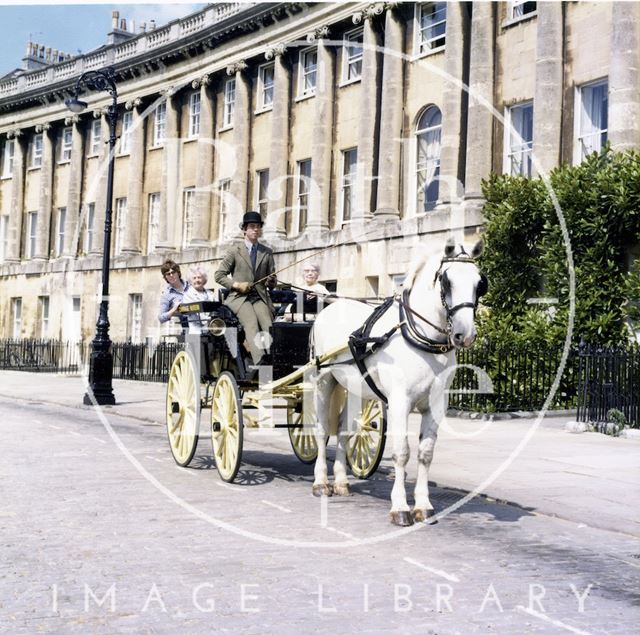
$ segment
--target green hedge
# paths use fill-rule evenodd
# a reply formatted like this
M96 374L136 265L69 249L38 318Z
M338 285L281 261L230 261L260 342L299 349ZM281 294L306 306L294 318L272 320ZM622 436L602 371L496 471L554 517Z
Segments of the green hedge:
M486 307L479 312L479 334L495 344L521 342L529 344L563 345L570 316L570 258L575 270L575 314L572 341L574 345L582 340L594 343L612 345L628 340L632 323L639 329L640 267L638 263L628 272L630 255L640 241L640 156L637 152L613 153L608 147L600 154L593 154L578 166L561 166L550 173L548 189L542 179L495 175L483 184L486 217L485 244L482 266L490 281L490 290L483 303ZM533 304L529 301L553 296L559 300L555 305ZM562 214L557 213L554 197Z

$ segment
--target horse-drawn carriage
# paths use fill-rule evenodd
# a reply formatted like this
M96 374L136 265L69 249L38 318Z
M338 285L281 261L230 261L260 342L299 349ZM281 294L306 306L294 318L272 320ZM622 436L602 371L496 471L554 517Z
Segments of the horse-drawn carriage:
M219 300L182 304L179 310L183 315L208 314L208 322L199 335L185 335L185 348L176 355L170 371L167 390L166 417L169 442L174 459L181 466L187 466L195 455L203 412L207 410L207 431L211 438L214 458L220 477L227 482L233 481L240 467L245 428L287 428L293 451L302 463L313 463L317 456L313 402L308 376L317 363L323 363L347 348L342 347L310 363L309 336L318 305L317 299L289 290L271 290L271 299L278 312L289 319L276 320L271 327L270 365L259 370L260 383L250 367L250 357L244 346L244 331L235 314ZM351 432L347 440L347 459L353 474L359 478L369 478L378 467L384 450L386 426L385 404L376 399L362 400L361 408L348 427ZM340 409L344 406L344 393Z
M313 495L349 495L346 465L358 477L367 478L377 469L384 449L388 413L395 479L391 494L390 522L402 526L426 520L435 513L429 499L428 475L440 422L444 416L448 389L455 373L455 350L472 346L476 336L474 321L479 300L486 291L489 283L476 264L483 248L480 240L468 254L464 247L448 240L443 255L418 258L406 276L403 293L387 298L378 309L350 299L340 299L319 313L316 320L273 322L271 347L273 376L259 384L247 374L240 326L234 315L221 303L183 305L182 312L211 310L213 317L208 330L197 338L196 343L177 355L171 370L167 394L167 425L171 449L178 465L186 466L193 458L198 438L201 410L209 408L214 459L221 477L230 482L238 475L245 427L287 427L295 455L306 464L315 461ZM406 466L409 458L408 417L415 410L421 415L414 508L410 510L405 487ZM334 483L329 482L325 441L333 433L339 438L333 469ZM273 417L263 422L259 412L268 400L273 410L286 410L286 424ZM280 306L296 301L288 295L273 298ZM313 352L309 347L309 332L312 327Z

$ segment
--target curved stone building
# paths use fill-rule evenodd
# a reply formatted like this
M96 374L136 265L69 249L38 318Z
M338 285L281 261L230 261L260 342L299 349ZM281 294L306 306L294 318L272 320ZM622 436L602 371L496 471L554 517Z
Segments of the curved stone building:
M618 148L639 146L638 3L576 2L357 3L220 3L163 26L150 25L133 34L116 17L106 45L75 58L30 44L26 69L0 78L0 337L91 338L97 313L106 200L108 94L84 91L89 109L74 116L64 105L83 71L112 67L119 94L118 142L115 157L110 305L111 333L113 340L158 338L157 305L163 285L158 266L169 256L184 265L205 264L212 276L227 242L238 236L237 224L244 209L258 209L266 219L265 240L274 248L279 269L332 243L338 246L318 253L322 280L346 295L373 296L393 292L415 251L439 249L448 232L473 240L482 226L480 183L492 170L533 175L598 149L607 138ZM299 266L282 271L280 279L293 282L299 277Z

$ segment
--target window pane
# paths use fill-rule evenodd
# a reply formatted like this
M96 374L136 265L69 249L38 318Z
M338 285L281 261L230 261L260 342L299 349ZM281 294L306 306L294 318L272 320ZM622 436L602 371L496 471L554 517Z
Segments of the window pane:
M434 208L439 196L439 185L441 142L441 112L437 107L431 106L425 110L418 122L417 136L416 169L416 188L417 200L416 209L418 213L428 211Z

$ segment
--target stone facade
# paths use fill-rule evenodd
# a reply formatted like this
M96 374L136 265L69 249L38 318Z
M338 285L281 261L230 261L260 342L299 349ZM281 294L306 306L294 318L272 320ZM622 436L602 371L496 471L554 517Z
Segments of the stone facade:
M581 102L597 82L608 79L610 141L620 149L638 146L640 132L638 83L639 23L636 3L571 2L376 3L233 3L212 5L200 12L138 35L125 34L93 53L46 64L0 82L0 336L90 338L94 332L102 259L107 163L107 93L83 92L89 108L76 117L64 105L82 71L113 66L119 95L119 140L115 155L110 307L111 333L113 340L158 338L157 305L163 285L158 266L168 257L179 261L185 274L191 264L204 264L211 278L228 241L238 236L237 224L244 209L262 209L266 220L265 239L274 249L279 270L332 243L336 247L318 253L323 281L335 281L339 293L360 296L391 294L415 252L439 250L447 233L472 241L482 230L481 180L493 172L525 170L533 150L532 174L545 172L560 162L580 159L580 144L590 139L579 121ZM526 134L527 104L533 104L532 138L519 139L502 119ZM281 273L282 281L296 282L299 266Z

